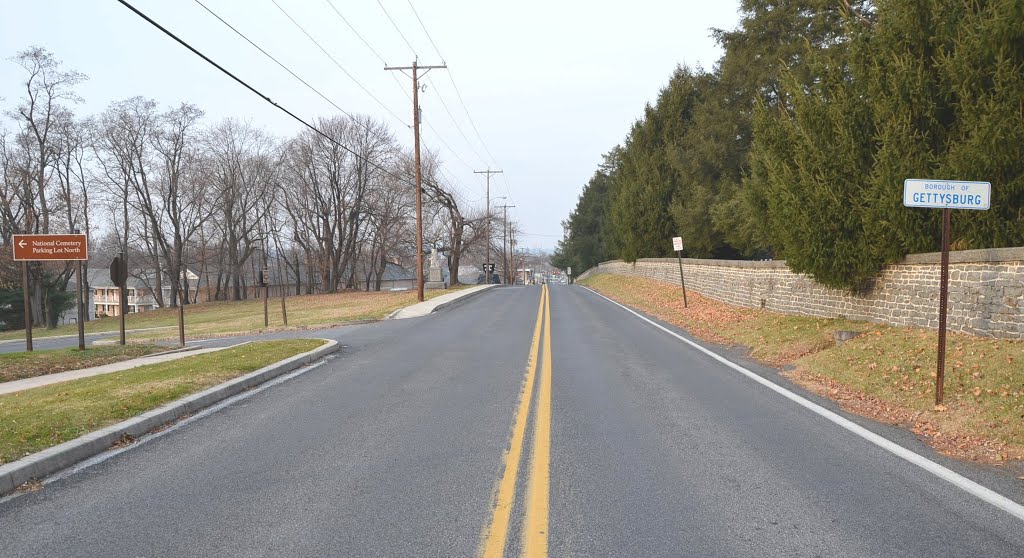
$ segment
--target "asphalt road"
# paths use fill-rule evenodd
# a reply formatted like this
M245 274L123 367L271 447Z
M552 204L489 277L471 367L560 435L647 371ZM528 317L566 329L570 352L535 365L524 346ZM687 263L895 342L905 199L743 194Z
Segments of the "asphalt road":
M546 302L541 287L499 288L431 316L315 332L346 345L341 357L36 491L0 502L0 554L5 556L418 556L533 555L598 557L711 556L1024 556L1024 522L796 404L579 286L554 286ZM1019 481L1001 472L941 459L901 431L860 421L867 427L1022 502ZM772 370L751 369L784 384Z

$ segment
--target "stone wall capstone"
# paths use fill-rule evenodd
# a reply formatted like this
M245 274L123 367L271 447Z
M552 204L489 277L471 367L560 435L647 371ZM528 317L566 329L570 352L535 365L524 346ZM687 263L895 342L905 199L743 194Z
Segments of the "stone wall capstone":
M911 255L882 271L867 292L857 294L822 286L806 275L791 272L783 261L749 261L682 259L687 287L716 300L743 307L760 308L786 314L833 318L838 317L901 326L937 328L940 266L938 253ZM948 329L977 335L1013 339L1024 339L1024 247L950 252ZM679 286L679 267L676 259L641 259L630 264L619 260L604 262L580 275L579 280L600 272L645 277Z

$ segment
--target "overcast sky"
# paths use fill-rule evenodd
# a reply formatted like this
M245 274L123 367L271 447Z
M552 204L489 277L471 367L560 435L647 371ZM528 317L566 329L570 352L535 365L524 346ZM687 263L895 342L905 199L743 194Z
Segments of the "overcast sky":
M471 204L484 207L485 179L472 170L503 169L491 182L492 206L508 202L527 233L526 247L552 249L561 235L561 225L604 153L623 140L630 126L666 82L677 63L710 68L721 53L710 36L710 28L733 28L738 22L737 0L670 1L636 0L546 1L410 0L428 32L419 24L408 0L285 0L218 0L200 0L348 112L369 114L388 123L405 145L412 146L410 79L390 72L335 11L334 7L389 65L409 65L418 53L420 64L447 63L451 71L432 70L421 97L424 145L440 153L447 174ZM9 109L21 96L22 70L7 59L31 44L48 48L67 66L90 76L77 90L85 100L78 114L98 113L111 102L136 95L150 97L167 106L189 100L205 110L208 122L231 116L250 120L282 137L295 133L300 125L214 69L113 0L0 1L0 104ZM338 111L232 32L193 0L129 0L133 5L225 67L304 119L334 114ZM337 65L290 21L281 8L325 48ZM453 86L452 77L468 109L472 124Z

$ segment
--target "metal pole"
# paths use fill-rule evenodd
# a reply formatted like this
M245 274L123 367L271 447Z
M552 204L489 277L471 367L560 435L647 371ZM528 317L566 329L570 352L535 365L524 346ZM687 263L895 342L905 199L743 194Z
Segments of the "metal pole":
M277 266L281 284L281 308L283 325L288 326L286 303L288 281L287 274L282 269L281 262L280 245L275 241L278 245Z
M175 284L174 289L177 294L178 312L178 321L179 347L185 347L184 307L187 301L187 297L186 290L183 285L187 286L188 279L187 268L184 264L184 253L182 253L181 261L183 265L179 266L178 274L175 278Z
M677 257L679 265L680 277L684 301L684 308L688 308L687 296L681 258L681 251L677 251Z
M33 351L32 324L30 287L29 261L22 262L23 272L23 303L26 339L26 351L29 352Z
M948 289L949 248L950 240L951 216L951 209L944 207L942 218L942 240L940 280L939 322L936 379L936 405L942 405L944 396L944 372L946 340Z
M119 288L119 303L120 307L119 316L120 325L119 334L119 344L123 346L126 344L126 324L127 296L127 290L126 286L127 278L127 265L125 253L123 251L119 256L120 267L119 272L121 276L121 284Z
M178 345L185 346L185 304L183 299L184 293L178 296ZM178 289L180 292L180 287Z
M80 351L85 351L85 337L84 324L85 308L83 298L84 284L82 260L78 260L76 273L77 275L77 292L78 328L78 347Z

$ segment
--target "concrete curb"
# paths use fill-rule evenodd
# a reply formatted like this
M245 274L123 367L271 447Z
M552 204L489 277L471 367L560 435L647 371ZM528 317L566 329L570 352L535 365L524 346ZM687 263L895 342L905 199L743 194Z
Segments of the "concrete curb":
M490 284L488 285L478 285L485 288L469 291L449 301L439 304L431 309L425 316L445 308L450 308L492 288L502 286L497 284ZM396 316L406 309L417 305L415 304L408 307L401 308L394 311L387 316L385 320L395 319Z
M492 289L503 285L491 284L485 286L485 288L480 289L469 292L454 299L440 304L432 309L430 313L433 313L443 309L451 308Z
M338 341L322 339L326 344L311 351L299 354L192 395L177 400L132 418L36 453L0 467L0 496L10 494L23 484L34 479L40 479L107 450L125 435L137 438L185 415L192 414L234 395L308 364L339 350Z

